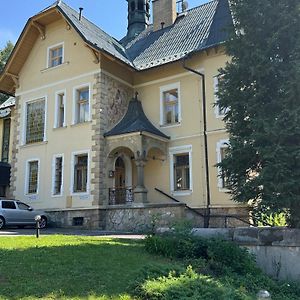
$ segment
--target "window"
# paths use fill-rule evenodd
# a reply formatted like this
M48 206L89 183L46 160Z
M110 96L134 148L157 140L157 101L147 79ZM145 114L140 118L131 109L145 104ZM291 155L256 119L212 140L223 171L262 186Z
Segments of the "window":
M16 209L16 206L14 202L12 201L2 201L2 208L5 209Z
M62 64L63 62L63 44L61 44L53 46L48 49L48 66L49 68L57 66Z
M78 154L80 155L75 155L74 160L74 183L73 192L76 193L83 193L87 192L88 171L88 154Z
M37 194L38 188L38 180L39 168L39 164L38 160L32 160L34 161L29 161L27 167L28 172L27 173L27 190L26 188L27 194Z
M192 189L192 146L182 146L180 147L170 148L169 152L170 156L170 173L171 191L176 194L180 195L186 192L191 193Z
M53 181L52 188L52 195L54 196L58 196L62 195L63 185L63 155L55 155L53 159L53 166L52 168L53 172L52 183Z
M135 11L135 2L133 1L132 0L130 5L131 7L131 11Z
M177 83L178 84L174 84L163 87L162 86L160 90L161 94L161 117L160 119L161 125L172 125L180 123L181 119L180 112L180 104L179 97L180 93L179 84Z
M3 130L2 147L2 162L8 162L9 158L9 153L10 135L10 130L11 120L9 119L4 119L3 122Z
M144 10L144 4L142 0L139 0L138 3L138 10Z
M58 128L66 126L65 121L65 112L66 114L65 105L65 92L60 92L56 94L56 98L55 111L56 109L55 116L55 121L54 128Z
M219 118L224 117L224 116L227 111L227 109L221 109L219 105L218 104L219 99L217 95L218 91L219 91L219 87L220 75L214 77L214 90L215 114L217 118Z
M228 149L229 143L229 141L227 140L222 140L218 142L217 147L217 162L220 163L226 157L226 153ZM218 168L218 186L220 190L225 189L227 189L227 178L225 173L223 169L219 167Z
M83 123L89 121L90 117L90 106L89 102L90 94L90 90L89 86L84 86L86 87L80 88L75 90L75 113L74 124L79 123Z
M189 155L190 154L187 153L183 154L178 154L174 155L174 189L175 191L182 190L189 190L190 186L189 169Z
M44 141L45 135L45 99L40 99L33 102L26 103L26 144L30 144Z
M20 210L29 210L30 208L31 207L26 204L21 202L17 202L17 205Z

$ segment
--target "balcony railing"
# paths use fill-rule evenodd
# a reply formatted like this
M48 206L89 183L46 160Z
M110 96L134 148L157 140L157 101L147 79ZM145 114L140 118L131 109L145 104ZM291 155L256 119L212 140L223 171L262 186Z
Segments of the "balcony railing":
M117 188L113 187L115 188L109 188L109 205L116 205L129 204L133 202L134 201L133 188L131 187L121 188Z

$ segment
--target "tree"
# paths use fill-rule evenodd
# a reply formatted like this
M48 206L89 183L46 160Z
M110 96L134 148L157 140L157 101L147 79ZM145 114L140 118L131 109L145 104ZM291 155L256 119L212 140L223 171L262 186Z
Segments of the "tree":
M2 72L9 57L12 51L14 46L12 42L10 41L9 40L4 48L5 49L0 50L0 73ZM4 94L0 93L0 104L4 102L4 101L8 99L8 96Z
M219 165L225 172L233 201L245 203L251 203L254 213L271 215L273 213L287 213L289 225L293 227L300 227L300 29L300 0L230 0L235 26L235 31L226 45L227 53L232 59L225 68L220 70L219 104L221 108L229 108L226 113L224 119L230 138L230 143L226 158Z

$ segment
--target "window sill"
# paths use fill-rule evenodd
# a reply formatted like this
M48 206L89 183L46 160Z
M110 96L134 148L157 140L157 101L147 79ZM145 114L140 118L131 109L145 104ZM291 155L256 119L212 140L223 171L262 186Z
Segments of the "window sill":
M81 201L82 200L90 200L90 196L91 196L89 192L81 192L75 193L77 192L72 192L71 195L73 197L79 197Z
M67 126L64 126L60 127L53 127L53 129L54 131L58 130L62 130L67 128Z
M52 193L51 197L54 198L58 198L63 197L63 194L59 194L55 195L57 194L53 195Z
M48 72L48 71L57 69L67 65L71 62L68 61L66 62L65 62L59 65L53 67L49 67L41 70L41 74L42 73Z
M40 146L48 144L48 141L44 141L42 142L38 142L34 143L26 144L21 145L20 148L28 148L36 146Z
M77 123L71 125L71 127L75 127L87 125L92 123L92 122L90 119L89 121Z
M185 196L190 195L192 194L192 190L185 190L181 191L173 191L172 194L174 196Z
M163 128L168 128L177 127L181 126L181 122L177 122L179 123L165 124L160 124L160 127Z
M220 188L219 186L219 192L225 193L229 193L231 191L229 189L225 188Z

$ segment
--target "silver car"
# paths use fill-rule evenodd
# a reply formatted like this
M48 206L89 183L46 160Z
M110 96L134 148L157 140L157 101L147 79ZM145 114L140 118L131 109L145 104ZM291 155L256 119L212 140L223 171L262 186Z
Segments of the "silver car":
M46 228L48 219L44 211L34 210L33 208L22 202L17 200L0 199L0 229L7 225L16 225L20 227L24 227L26 225L32 225L36 224L35 217L39 214L41 217L40 224L40 228Z

